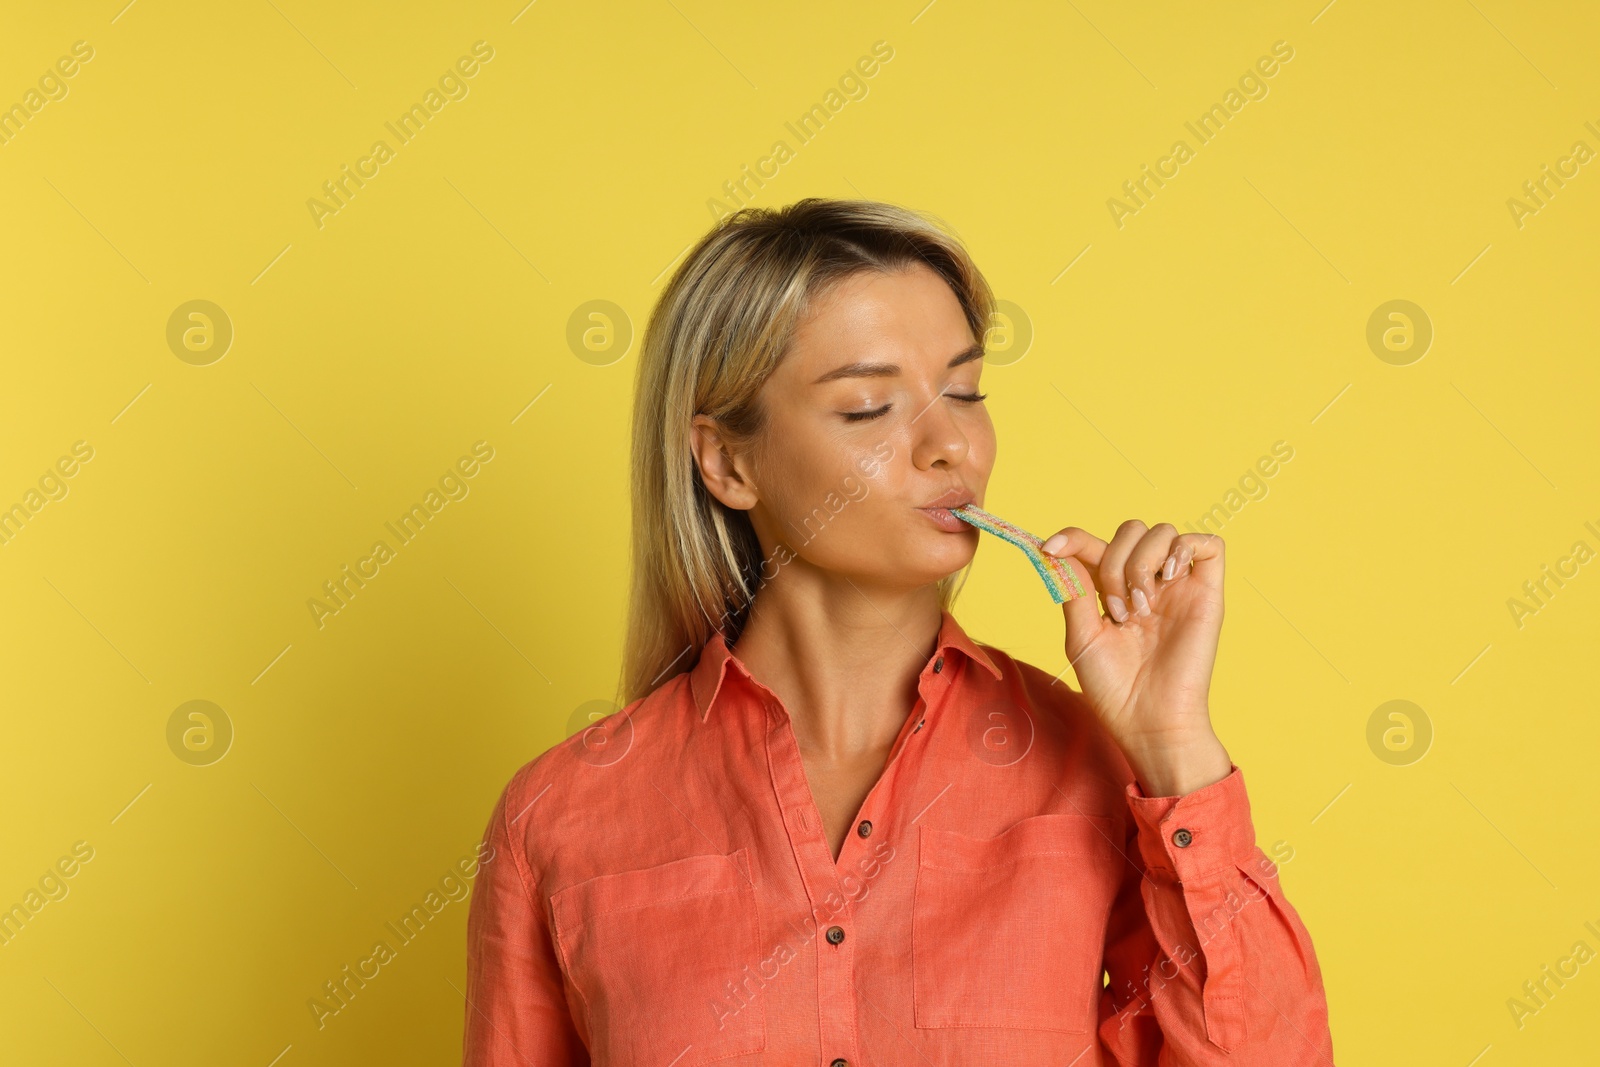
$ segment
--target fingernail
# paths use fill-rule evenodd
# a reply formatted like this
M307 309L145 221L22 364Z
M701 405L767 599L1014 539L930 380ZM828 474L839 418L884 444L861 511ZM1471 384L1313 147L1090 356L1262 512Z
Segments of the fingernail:
M1067 542L1067 537L1063 534L1058 533L1045 540L1042 545L1041 550L1048 554L1054 555L1060 552Z
M1142 616L1147 616L1151 614L1148 603L1148 600L1141 588L1135 587L1132 592L1131 597L1132 602L1137 613Z
M1114 620L1120 623L1126 620L1128 612L1121 597L1114 595L1107 595L1106 600L1107 607Z
M1176 568L1176 557L1174 553L1167 558L1162 573L1163 580L1170 580L1174 575Z

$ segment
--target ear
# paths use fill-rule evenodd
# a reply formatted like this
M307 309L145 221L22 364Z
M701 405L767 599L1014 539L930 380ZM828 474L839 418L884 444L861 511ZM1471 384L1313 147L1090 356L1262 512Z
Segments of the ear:
M690 447L704 484L715 498L731 509L747 511L755 505L760 495L749 478L744 459L731 448L716 421L711 417L697 414L693 417L690 430Z

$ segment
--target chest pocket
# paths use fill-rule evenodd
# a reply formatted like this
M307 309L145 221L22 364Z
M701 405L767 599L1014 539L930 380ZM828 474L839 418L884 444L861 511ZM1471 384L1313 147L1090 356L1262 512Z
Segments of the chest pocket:
M729 855L696 855L652 867L598 876L557 891L550 897L556 940L566 973L583 997L596 1067L691 1067L766 1049L765 1004L757 984L744 981L757 968L760 939L756 896L751 881L748 849L741 848Z
M1115 821L1107 816L1073 813L1050 813L1024 819L995 838L981 839L925 825L919 830L919 861L913 905L914 1022L918 1028L982 1027L1033 1029L1087 1034L1097 1022L1106 926L1120 868Z

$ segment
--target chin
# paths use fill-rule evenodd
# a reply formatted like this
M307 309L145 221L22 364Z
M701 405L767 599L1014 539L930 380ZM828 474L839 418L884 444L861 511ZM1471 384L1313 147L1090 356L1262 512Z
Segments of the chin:
M944 544L935 546L932 551L919 555L919 559L925 559L929 570L935 572L930 581L945 577L969 565L975 557L975 546L961 541L952 535L943 534Z

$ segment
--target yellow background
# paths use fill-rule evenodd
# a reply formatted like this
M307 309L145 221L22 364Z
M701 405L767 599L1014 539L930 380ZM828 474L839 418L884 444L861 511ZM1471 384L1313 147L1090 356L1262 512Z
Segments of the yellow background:
M231 5L111 2L18 8L0 39L0 105L19 100L78 39L95 54L0 152L4 217L0 507L16 503L80 439L95 453L0 551L3 640L0 907L20 901L78 840L95 854L0 952L0 1025L7 1062L93 1064L443 1064L459 1056L467 903L453 901L320 1031L306 1003L472 851L503 782L614 693L623 625L628 417L638 333L671 265L713 221L708 202L783 139L794 152L753 202L859 195L923 208L949 222L1034 332L1030 349L984 374L1002 443L991 508L1039 532L1079 524L1108 537L1128 516L1187 528L1284 440L1294 454L1226 524L1229 612L1212 700L1218 731L1247 776L1260 844L1293 848L1281 875L1318 948L1341 1062L1548 1065L1592 1058L1600 965L1592 961L1519 1029L1505 1003L1600 926L1600 863L1594 843L1596 573L1590 562L1519 627L1507 602L1600 527L1593 303L1600 164L1592 162L1519 228L1506 203L1600 124L1595 15L1574 5L1457 2L1209 5L831 3L794 8L684 0L624 4L319 5L293 0ZM958 608L972 634L1053 671L1063 667L1061 620L1023 560L986 544ZM306 604L481 439L495 457L320 630ZM495 55L337 214L316 225L307 204L480 39ZM188 700L215 702L236 732L224 759L193 767L168 748L167 721ZM1435 337L1421 360L1392 366L1367 346L1368 316L1393 298L1424 308ZM235 331L224 358L195 367L167 346L168 317L196 298L220 305ZM1417 704L1435 734L1422 760L1391 766L1368 747L1367 720L1390 699ZM567 342L568 317L591 299L620 304L636 334L628 352L581 360ZM1281 39L1295 54L1208 145L1184 131ZM786 130L880 40L894 53L808 144ZM1106 202L1183 137L1196 157L1119 229Z

